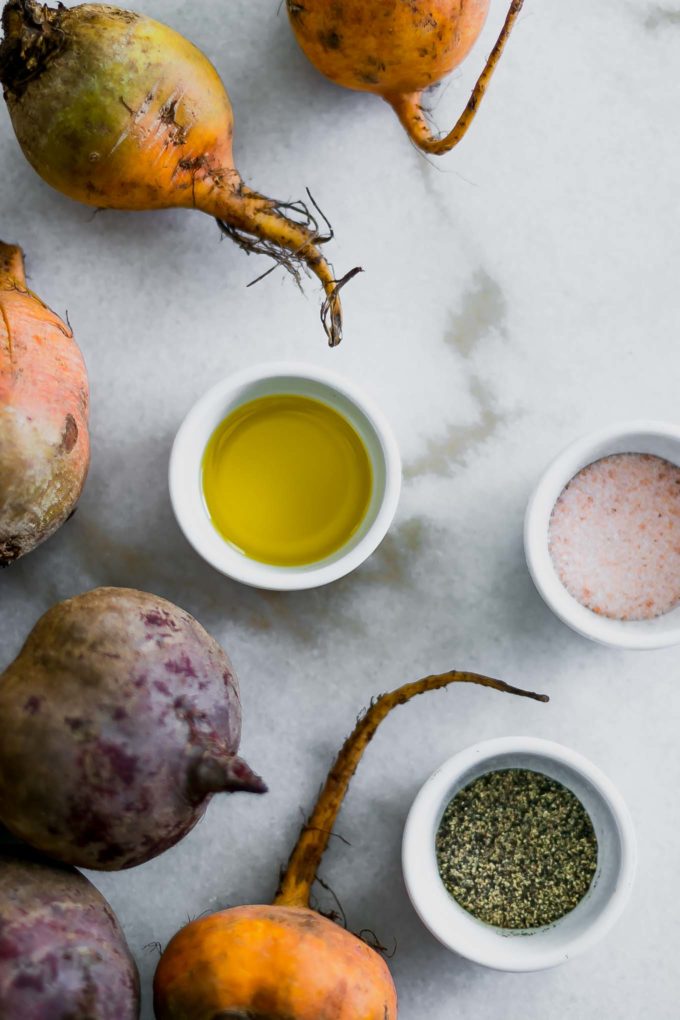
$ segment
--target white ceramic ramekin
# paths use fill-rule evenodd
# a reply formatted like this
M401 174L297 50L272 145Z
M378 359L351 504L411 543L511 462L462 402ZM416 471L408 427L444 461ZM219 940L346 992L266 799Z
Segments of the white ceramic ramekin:
M654 619L643 621L619 621L600 616L580 604L564 587L554 567L548 545L548 531L550 518L554 505L565 486L582 468L605 456L621 453L644 453L658 455L680 466L680 426L656 421L641 420L614 424L577 440L559 454L541 477L528 503L524 528L524 545L527 564L536 587L546 603L561 620L580 634L602 644L630 649L653 649L680 643L680 607Z
M219 571L239 581L260 588L275 590L300 590L327 584L351 572L373 552L385 536L396 512L401 486L401 460L396 440L386 419L372 401L350 382L326 369L300 363L282 362L257 365L236 373L215 385L192 407L179 429L171 453L169 472L170 497L176 518L187 539L201 556ZM364 521L349 542L332 556L311 565L296 567L273 566L250 559L224 540L213 527L204 502L201 475L204 450L214 430L227 415L244 403L271 394L296 394L317 399L336 409L353 425L365 444L373 469L373 493Z
M636 867L636 840L630 815L620 795L606 776L583 756L551 741L527 737L507 737L476 744L445 762L426 782L414 801L405 826L402 851L403 874L410 899L424 924L441 943L455 952L479 964L499 970L523 972L551 968L589 949L608 931L621 914L631 893ZM598 842L598 861L596 875L586 896L567 916L544 928L527 931L502 930L482 923L462 908L445 888L438 871L435 850L435 837L447 804L459 790L486 772L507 768L526 768L544 773L574 791L592 819Z

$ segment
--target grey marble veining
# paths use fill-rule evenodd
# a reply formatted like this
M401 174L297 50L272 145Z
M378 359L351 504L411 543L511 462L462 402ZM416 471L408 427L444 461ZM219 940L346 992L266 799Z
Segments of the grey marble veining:
M144 1020L152 1018L148 993L156 957L151 942L164 943L187 918L226 904L265 901L335 750L372 694L436 669L471 667L551 694L549 707L470 688L430 695L395 713L366 753L337 826L350 845L334 840L321 872L341 901L352 929L370 928L397 951L390 963L399 989L401 1020L601 1020L675 1020L679 1012L680 881L678 877L680 673L677 650L628 654L595 647L564 628L542 604L526 573L521 546L522 513L531 487L548 458L576 435L618 417L678 418L680 233L678 213L680 9L646 0L528 0L474 127L458 151L436 162L411 148L390 109L377 99L339 90L319 78L297 50L276 0L148 0L130 5L170 22L210 54L228 86L236 111L235 158L246 180L266 193L294 199L308 186L334 224L337 239L329 251L338 272L360 263L366 269L345 291L346 333L342 348L329 352L319 327L316 286L307 284L305 299L278 273L247 291L245 285L267 266L223 242L209 218L189 212L96 215L50 191L28 168L0 108L0 236L23 243L32 285L60 313L67 309L90 370L94 462L78 514L53 540L0 576L0 653L8 662L38 615L55 601L99 584L133 585L157 592L189 608L228 649L241 677L245 719L242 752L271 783L269 796L218 798L191 837L158 860L125 874L94 876L121 918L140 965L145 989ZM640 842L640 870L631 906L605 942L568 966L535 975L506 975L480 969L448 953L423 929L407 901L399 866L400 830L421 781L446 757L477 739L525 732L559 740L593 758L620 787L633 813ZM363 383L393 421L405 462L405 486L396 524L377 553L354 575L325 589L299 594L269 594L243 588L215 573L192 553L174 523L167 498L166 469L171 438L188 407L215 379L254 361L290 357L328 364ZM464 67L434 96L435 120L444 129L461 109L506 11L496 0L483 38Z

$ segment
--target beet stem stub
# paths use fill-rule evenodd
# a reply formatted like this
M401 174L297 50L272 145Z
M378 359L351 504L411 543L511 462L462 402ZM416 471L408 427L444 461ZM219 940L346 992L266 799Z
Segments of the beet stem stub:
M19 246L0 241L0 289L26 289L26 284L23 251Z
M267 787L263 780L238 756L223 757L208 752L196 761L191 771L189 783L191 793L196 802L201 802L208 794L220 792L232 792L267 793Z
M30 81L37 77L50 59L62 46L62 37L59 27L60 11L52 9L33 0L9 0L2 13L3 41L0 45L0 80L6 91L19 97Z
M446 154L462 140L472 123L515 23L523 6L523 0L512 0L501 32L478 79L468 102L455 125L448 134L439 137L435 135L427 121L421 105L422 92L384 96L386 100L392 106L409 136L416 146L424 152L435 155Z
M548 696L517 688L495 679L469 672L451 671L440 675L432 675L404 685L376 699L358 722L337 756L311 814L303 826L284 873L274 903L278 905L308 907L311 891L321 859L329 841L336 819L349 785L364 752L380 724L395 707L405 704L417 695L443 688L458 682L475 684L542 702L549 702Z

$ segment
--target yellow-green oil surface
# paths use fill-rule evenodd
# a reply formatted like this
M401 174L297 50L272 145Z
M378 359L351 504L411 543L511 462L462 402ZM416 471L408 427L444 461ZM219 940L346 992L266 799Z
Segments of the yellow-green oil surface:
M349 421L333 408L317 400L299 395L270 395L245 403L220 423L209 440L203 457L202 478L205 503L213 525L223 538L250 558L273 565L300 567L328 557L344 546L362 524L372 497L373 481L371 462L361 437Z

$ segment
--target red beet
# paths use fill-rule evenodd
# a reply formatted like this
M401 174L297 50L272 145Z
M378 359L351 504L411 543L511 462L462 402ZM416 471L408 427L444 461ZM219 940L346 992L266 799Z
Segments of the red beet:
M17 856L8 851L0 854L0 1016L5 1020L136 1020L139 1015L139 981L136 967L116 918L108 903L88 880L75 869L34 857Z
M20 653L0 679L0 822L26 842L63 862L96 869L117 870L148 861L179 841L200 819L213 792L224 791L265 792L264 784L236 754L240 740L241 714L238 683L227 655L191 615L160 597L128 589L101 588L56 605L38 621Z

